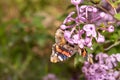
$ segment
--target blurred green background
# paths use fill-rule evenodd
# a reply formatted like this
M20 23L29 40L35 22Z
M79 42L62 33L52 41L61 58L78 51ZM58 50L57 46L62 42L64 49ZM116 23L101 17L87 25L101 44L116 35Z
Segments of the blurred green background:
M83 79L83 75L81 72L81 68L83 64L79 64L81 58L77 55L75 58L73 57L68 60L64 62L57 63L55 64L50 62L50 56L52 51L51 50L52 46L55 42L54 38L55 38L54 34L67 15L72 9L72 7L70 3L70 0L23 0L0 0L0 80L84 80L86 79ZM102 52L106 52L111 54L115 53L120 52L119 45L116 46L107 51L104 51L104 48L109 46L110 45L102 44L98 44L94 43L93 46L94 50L92 51L88 49L88 52L91 53L95 54L102 51ZM119 41L120 31L120 27L116 27L114 34L112 33L106 33L105 35L107 40L112 42L111 44L115 42L115 41ZM90 3L87 0L86 1L86 3Z
M54 77L51 80L58 80L56 79L63 80L70 80L77 79L77 78L80 73L79 69L74 67L73 64L73 59L69 60L65 62L54 64L50 62L51 48L54 43L54 35L56 30L62 22L62 21L65 17L65 16L69 11L67 9L69 5L70 7L70 0L21 0L0 0L0 80L49 80L51 79L45 79L48 77Z

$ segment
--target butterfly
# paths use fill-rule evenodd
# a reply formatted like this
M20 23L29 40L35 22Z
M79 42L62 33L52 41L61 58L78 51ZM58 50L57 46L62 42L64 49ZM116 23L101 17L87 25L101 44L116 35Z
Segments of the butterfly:
M54 44L52 48L51 62L55 63L58 62L63 61L72 56L72 50L69 50L65 48L62 46L55 44Z
M55 42L57 43L53 44L52 49L52 53L50 59L51 62L56 63L62 61L63 61L69 58L76 53L78 53L84 57L88 56L87 55L87 52L85 48L81 49L76 45L72 45L67 42L64 37L64 31L60 29L58 29L55 34Z
M56 44L54 44L52 48L52 54L50 60L51 62L55 63L66 60L76 53L78 52L77 48L73 46L68 45L68 44L63 46ZM81 49L79 53L81 53L82 56L85 57L87 56L87 53L85 49Z

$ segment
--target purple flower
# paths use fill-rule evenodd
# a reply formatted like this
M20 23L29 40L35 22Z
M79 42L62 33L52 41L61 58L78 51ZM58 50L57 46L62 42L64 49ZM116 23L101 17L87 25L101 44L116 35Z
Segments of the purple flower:
M106 26L108 25L108 21L109 23L112 19L107 19L111 17L112 18L112 16L110 16L110 15L106 13L101 11L95 7L93 6L83 5L79 7L78 8L78 4L82 2L82 0L71 0L71 3L75 5L76 5L76 10L78 15L74 18L72 17L75 13L76 12L71 12L65 19L63 22L63 23L60 27L63 31L64 29L64 36L67 42L68 40L68 43L73 44L77 44L80 48L84 48L84 46L88 47L92 49L92 39L95 38L98 43L104 42L105 41L105 37L102 35L101 34L101 33L97 31L99 30L103 30L107 31L112 32L114 31L114 27L112 25L107 28L106 27L102 27L99 25L104 24ZM79 25L83 23L87 23L83 25L83 27L78 29L77 26L81 26ZM68 25L68 23L71 23L74 22L72 25ZM85 38L82 36L86 35Z
M80 37L85 33L84 30L79 30L78 33Z
M82 5L79 10L81 13L84 12L85 12L87 5Z
M90 65L90 63L86 61L85 60L84 65L87 67L91 66Z
M85 40L85 44L86 44L90 43L92 39L90 37L86 37Z
M44 79L42 80L58 80L56 76L56 75L50 73L42 78Z
M64 33L64 37L66 38L70 38L71 36L71 32L66 30Z
M73 34L73 41L76 45L78 43L79 39L80 39L79 34L75 34L74 36Z
M92 42L89 42L86 46L92 49Z
M120 72L118 71L114 71L113 76L118 77L120 74Z
M89 36L96 37L96 33L95 26L94 24L87 24L83 26L83 30L87 31L86 32L86 36Z
M80 39L78 42L78 46L81 48L84 48L84 39Z
M108 80L116 80L114 76L113 77L113 72L111 72L107 74L106 77Z
M71 38L71 32L69 31L65 31L64 33L64 37L70 44L74 44L73 40Z
M118 61L114 58L118 55L119 55L119 54L108 56L108 55L103 53L99 53L99 55L98 53L96 57L97 59L99 61L92 64L88 63L90 62L85 62L84 67L83 65L82 71L85 75L86 80L118 80L118 79L120 75L120 71L116 71L114 68L115 66L111 63ZM86 63L90 65L89 66L87 65L86 64Z
M92 45L92 38L88 37L86 37L85 40L84 44L88 47L90 48Z
M103 64L99 64L100 68L104 69L105 70L109 70L109 67Z
M73 14L74 16L75 12L70 12L68 16L67 16L63 22L63 24L65 24L69 22L74 21L74 17L73 19L72 16Z
M81 0L71 0L71 2L73 5L77 5L81 3L83 1Z
M114 32L114 26L112 25L110 25L107 30L109 31L107 32Z
M86 73L85 74L86 76L88 71L87 67L82 67L82 72Z
M59 27L64 30L68 27L67 26L63 24L64 25L62 25Z
M104 63L104 59L108 57L108 55L106 54L100 53L96 55L95 59L100 61L97 61L100 63L98 64L103 64Z
M119 63L120 61L120 53L119 53L115 55L116 58Z
M98 34L98 38L96 38L96 40L99 44L100 43L102 42L102 44L105 40L104 36L99 33Z
M103 17L101 18L105 17L106 14L103 12L102 11L99 15L101 16L99 17Z
M88 70L90 74L91 75L95 75L96 72L99 66L95 64L92 64L89 68L89 70Z
M97 12L98 11L97 8L96 8L92 6L88 6L86 10L90 12Z
M109 69L113 68L113 65L111 61L111 58L108 57L105 61L105 63L109 68Z
M109 14L105 14L105 17L104 15L103 20L110 21L114 20L113 19L113 17Z

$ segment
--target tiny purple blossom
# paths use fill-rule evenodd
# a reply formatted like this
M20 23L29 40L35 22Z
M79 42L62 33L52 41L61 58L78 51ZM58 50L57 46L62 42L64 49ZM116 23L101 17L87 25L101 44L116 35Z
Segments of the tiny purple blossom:
M81 3L83 1L81 0L71 0L71 2L73 5L77 5Z
M98 38L96 38L96 41L99 43L103 43L105 40L104 36L99 33L98 34Z
M78 42L78 46L81 48L84 48L84 39L80 39Z
M103 17L101 18L105 17L106 14L103 12L102 11L99 15L101 16L99 17Z
M86 46L92 49L92 42L89 42Z
M119 53L115 55L118 62L120 62L120 53Z
M99 64L100 67L106 70L109 70L108 66L107 66L103 64Z
M86 37L85 40L85 44L89 44L87 43L91 42L91 38L90 37Z
M91 66L90 65L90 63L86 61L85 60L84 65L87 67Z
M105 20L112 21L113 19L113 17L109 14L104 14L106 15L102 18Z
M73 40L71 38L71 32L69 31L65 31L64 33L64 37L70 44L74 44Z
M96 33L95 26L94 24L87 24L83 26L83 30L87 31L86 32L86 36L91 36L96 37Z
M79 38L79 34L75 34L74 36L73 34L73 41L76 45L78 42Z
M95 59L98 60L99 60L99 64L103 64L104 63L104 59L108 57L108 55L106 54L100 53L96 55Z
M88 5L82 5L79 10L81 13L84 12L85 12L85 10L87 6Z
M120 75L120 73L117 71L116 71L112 74L116 77Z
M91 50L92 48L92 37L88 37L88 35L84 40L84 45L90 48Z
M97 12L98 10L98 9L93 7L93 12Z
M68 27L67 26L63 24L63 25L60 26L61 29L64 30Z
M90 75L95 75L95 70L94 69L90 67L89 70Z
M75 12L70 12L68 16L67 16L63 22L63 24L65 24L74 20L72 17L73 14L74 16Z
M116 57L110 56L111 60L111 62L115 68L117 66L117 62L115 58Z
M80 37L84 34L84 30L79 30L78 35L79 33L79 37Z
M114 26L112 25L110 25L107 30L109 31L107 32L114 32Z
M64 33L64 37L69 38L71 37L71 32L66 30Z
M116 80L115 77L114 77L112 72L109 72L111 73L107 73L109 74L105 77L109 79L107 80Z
M109 57L105 60L105 64L109 67L109 69L113 68L113 63L112 65L111 58Z
M97 12L97 9L96 8L92 6L88 6L87 9L87 11L92 12Z
M86 67L82 67L82 72L87 72L88 70Z

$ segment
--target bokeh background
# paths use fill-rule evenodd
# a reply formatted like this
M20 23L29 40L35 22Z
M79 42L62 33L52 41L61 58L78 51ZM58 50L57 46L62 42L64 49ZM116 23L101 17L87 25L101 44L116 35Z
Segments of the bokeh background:
M65 17L68 13L71 6L70 4L70 0L0 0L0 80L77 80L78 76L81 72L81 68L80 70L79 67L75 67L73 63L73 58L67 61L59 63L54 64L50 62L51 48L54 43L54 35L57 29L64 19ZM53 78L51 79L46 79L48 78Z

